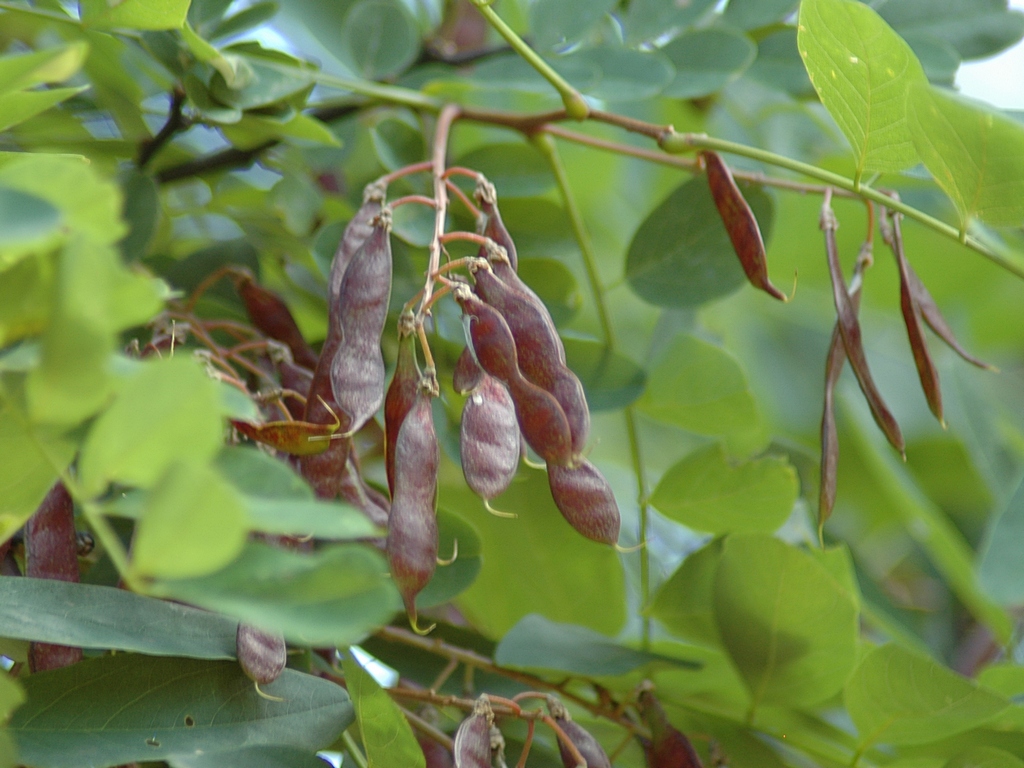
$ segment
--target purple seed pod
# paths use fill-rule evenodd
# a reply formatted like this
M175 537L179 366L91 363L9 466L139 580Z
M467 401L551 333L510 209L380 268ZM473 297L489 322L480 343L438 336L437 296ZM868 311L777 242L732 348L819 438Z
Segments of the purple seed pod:
M236 656L243 671L247 676L258 684L267 684L277 679L285 668L287 660L287 649L284 637L277 633L266 632L244 622L239 623L236 634Z
M455 768L491 768L491 736L490 731L494 721L494 716L489 703L485 696L481 696L475 703L472 714L460 724L455 737L454 744Z
M236 289L254 326L266 336L283 343L290 349L293 358L298 364L311 368L317 364L317 356L302 335L290 310L281 297L274 292L258 284L249 271L240 269L233 276Z
M584 758L588 768L611 768L611 763L608 756L594 737L573 720L564 706L557 697L548 695L547 705L552 717ZM576 768L577 763L575 758L559 737L558 742L560 754L565 768Z
M394 481L395 445L400 427L408 412L416 400L419 390L420 372L416 361L415 348L416 342L413 313L409 311L403 313L399 320L399 348L395 371L384 401L385 443L385 463L388 486L390 493L394 494Z
M330 316L330 328L337 324L335 315L338 307L338 300L344 275L354 255L373 231L373 221L381 212L386 193L386 186L378 181L367 185L363 192L363 204L348 223L333 259L329 276L327 297Z
M79 579L78 546L74 523L73 500L63 483L58 481L50 490L26 525L24 533L26 565L26 576L77 583ZM32 672L40 672L69 666L82 660L83 654L81 648L45 643L31 643L29 654L29 665Z
M351 441L338 441L347 443L347 454L343 470L339 473L338 484L338 494L341 499L363 512L372 523L381 528L386 528L391 504L384 494L366 483L363 477L355 447Z
M476 361L471 349L467 346L460 355L454 367L452 383L456 392L463 395L469 393L477 387L485 374Z
M436 395L436 381L431 377L423 377L418 398L402 423L395 445L395 487L389 516L386 548L391 574L404 602L412 627L418 631L415 598L431 579L437 564L438 534L436 514L437 477L439 462L439 450L431 412L431 398Z
M467 484L474 493L489 502L506 490L514 477L518 466L521 450L518 427L513 400L503 385L495 378L484 374L480 384L469 396L463 408L460 430L460 447L462 468Z
M482 369L506 385L514 403L517 420L526 442L549 464L568 465L572 458L572 438L567 419L556 399L547 391L528 381L519 370L514 340L508 326L499 312L479 299L468 286L460 285L455 288L455 298L462 308L466 319L469 342Z
M526 379L551 393L559 403L569 423L574 454L582 454L589 438L590 415L582 383L564 363L564 349L546 307L538 300L507 285L484 263L473 270L478 295L487 303L499 311L506 321L514 339L520 369Z
M380 345L390 299L392 278L392 257L390 241L391 212L385 207L374 221L373 231L353 257L345 273L338 295L337 324L341 332L341 339L330 363L330 379L335 402L349 417L347 432L355 432L375 414L384 399L385 368Z
M481 177L478 181L474 193L474 197L484 217L484 224L481 233L492 240L498 245L505 249L511 272L516 272L518 263L516 247L501 218L497 205L497 195L494 185ZM485 252L480 255L485 256Z
M569 524L581 534L597 542L612 545L617 543L620 526L620 513L613 493L607 481L596 467L588 460L583 460L577 467L567 467L548 464L549 486L555 503Z

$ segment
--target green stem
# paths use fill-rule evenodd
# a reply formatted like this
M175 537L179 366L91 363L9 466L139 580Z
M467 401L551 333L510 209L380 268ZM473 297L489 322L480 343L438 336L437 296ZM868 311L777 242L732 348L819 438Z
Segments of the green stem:
M97 506L93 502L83 501L79 495L78 498L83 515L96 535L120 576L132 591L140 592L144 591L131 573L128 554L119 537ZM69 485L68 490L75 496L74 492Z
M321 85L364 96L375 101L401 105L434 113L440 112L446 102L432 98L412 89L396 86L387 85L360 79L352 79L335 76L321 71L312 71L306 68L260 60L262 65L292 76L306 76Z
M589 286L607 348L611 352L615 352L616 342L614 330L604 297L604 291L597 268L597 258L580 210L570 186L569 179L553 138L544 132L533 135L533 141L548 160L564 203L582 258ZM633 469L637 480L639 509L640 569L642 608L644 612L649 604L650 588L650 567L648 550L646 546L649 515L648 494L635 411L631 405L624 409ZM642 625L642 646L645 651L650 648L651 622L645 615Z
M347 730L342 733L342 741L348 753L359 768L370 768L366 758L356 744L350 733Z
M976 238L968 236L960 229L945 223L885 193L824 169L764 150L701 134L680 134L671 132L662 136L659 142L667 151L676 152L692 149L709 149L746 157L807 176L873 201L902 214L972 249L1017 276L1024 278L1024 267L1013 260L992 250Z
M484 17L521 57L528 63L557 90L562 99L568 116L577 120L585 120L590 112L589 106L581 94L563 78L545 61L513 30L500 17L491 6L492 0L471 0Z

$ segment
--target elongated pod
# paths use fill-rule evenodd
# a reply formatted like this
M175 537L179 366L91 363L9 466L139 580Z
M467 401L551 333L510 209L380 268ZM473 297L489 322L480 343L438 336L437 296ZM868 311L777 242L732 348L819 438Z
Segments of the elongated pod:
M506 490L514 477L518 466L521 449L514 403L506 388L494 377L484 374L479 386L470 393L463 408L460 429L460 450L463 473L467 484L474 493L488 501L498 496Z

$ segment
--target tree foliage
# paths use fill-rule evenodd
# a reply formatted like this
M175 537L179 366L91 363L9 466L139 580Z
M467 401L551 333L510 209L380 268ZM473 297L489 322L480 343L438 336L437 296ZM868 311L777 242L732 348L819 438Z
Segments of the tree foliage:
M1024 756L1020 646L1024 325L1024 130L1019 119L950 90L960 61L990 56L1024 37L1024 17L1000 0L729 0L499 0L255 0L9 1L0 5L0 662L0 768L156 763L172 766L316 766L318 750L362 766L484 765L488 755L526 765L696 766L1021 766ZM478 366L501 384L452 383ZM287 641L287 669L263 677Z

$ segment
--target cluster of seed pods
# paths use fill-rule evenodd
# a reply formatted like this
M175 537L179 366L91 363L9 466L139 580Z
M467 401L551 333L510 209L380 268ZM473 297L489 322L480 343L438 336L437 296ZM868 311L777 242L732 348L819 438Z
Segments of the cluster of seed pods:
M258 424L234 422L240 433L291 455L320 498L340 498L353 504L388 531L384 544L393 580L401 594L413 627L417 629L415 598L432 577L437 561L436 493L439 453L430 406L439 391L424 328L429 308L406 309L398 319L398 355L392 379L385 392L385 367L380 341L386 323L392 288L391 217L383 182L367 186L363 204L347 226L332 263L328 281L328 333L315 362L284 302L244 273L232 274L255 327L279 343L274 363L283 388L307 398L301 413L287 405L289 419ZM460 428L461 463L468 487L489 505L513 482L525 445L547 463L551 496L567 521L584 536L605 544L617 544L620 514L608 482L585 456L590 432L590 415L582 383L565 364L565 350L544 302L518 277L516 248L501 219L493 186L481 177L475 192L483 241L478 257L464 261L472 281L444 279L464 316L468 343L453 372L454 389L466 397ZM351 436L372 420L383 404L384 452L389 499L364 481ZM420 344L428 366L421 370L416 356Z

